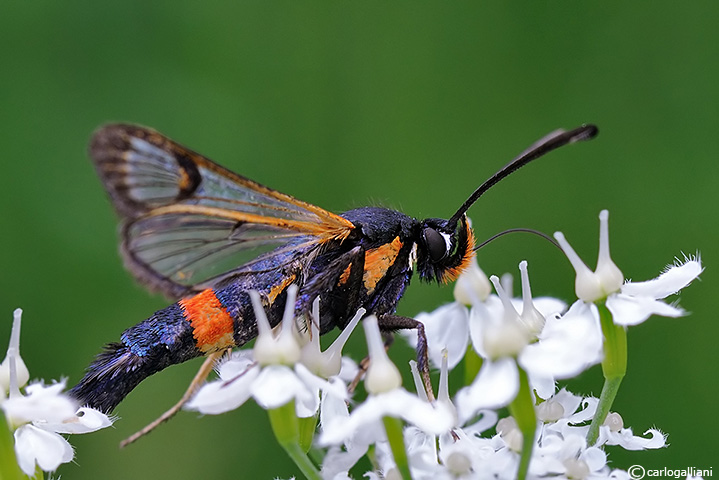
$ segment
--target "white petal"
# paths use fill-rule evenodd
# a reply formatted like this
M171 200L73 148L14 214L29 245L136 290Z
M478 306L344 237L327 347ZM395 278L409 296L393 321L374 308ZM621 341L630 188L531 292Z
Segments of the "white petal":
M581 460L585 461L591 472L595 472L599 471L607 465L607 454L601 448L595 447L589 447L581 453L580 458Z
M525 370L544 378L572 378L590 366L599 363L602 358L602 333L593 309L583 302L577 301L563 317L550 316L546 320L545 326L539 337L539 341L525 347L519 355L519 362Z
M684 310L668 304L660 300L656 300L650 297L629 296L624 294L615 294L608 297L606 301L606 306L612 314L614 323L618 325L630 326L639 324L645 321L652 315L657 315L675 318L685 314Z
M486 409L476 412L482 416L475 423L467 426L462 429L469 435L473 435L477 437L481 436L482 433L496 425L498 418L498 414L495 410Z
M247 371L255 362L252 356L252 350L239 350L234 352L233 352L228 360L221 362L217 368L218 376L224 380L231 380Z
M245 370L239 375L231 378L210 382L204 385L185 406L186 409L199 411L204 414L220 414L237 408L248 400L250 396L250 387L260 372L260 368L257 365Z
M43 471L55 471L60 464L72 461L73 457L73 450L69 443L58 434L46 431L31 425L25 425L14 431L15 441L15 450L19 465L26 475L34 476L36 462Z
M339 417L325 426L325 429L320 438L320 443L325 445L338 444L360 433L367 434L367 430L375 430L371 435L376 438L385 436L380 422L384 416L400 418L430 434L438 434L449 430L454 425L454 415L440 404L434 406L422 400L418 397L401 388L387 392L370 396L352 412L346 420Z
M313 392L312 396L302 395L296 403L296 413L299 418L307 418L315 415L319 409L320 405L320 391L328 391L330 395L337 396L343 401L349 398L345 384L340 380L334 377L329 381L314 374L303 364L299 363L295 365L295 373L300 380L304 383L308 391Z
M428 343L428 351L429 359L436 368L440 368L442 361L442 350L446 348L448 352L448 366L451 370L461 361L466 351L469 338L469 310L457 301L443 306L429 314L423 313L417 315L416 319L424 324ZM416 348L416 332L414 338L414 344Z
M476 254L470 265L458 278L455 284L453 293L456 301L466 305L471 305L485 300L491 293L492 287L487 276L481 269L478 264Z
M622 429L618 432L611 432L609 427L603 426L600 429L600 435L597 444L600 445L605 443L608 445L619 445L628 450L633 450L656 449L666 446L666 437L659 430L653 429L647 430L644 435L651 434L650 438L646 438L638 436L634 436L630 428L626 428Z
M313 392L300 380L291 368L281 365L271 365L262 369L262 370L250 387L251 394L262 408L267 409L274 409L284 405L293 399L306 403L312 402L315 396Z
M692 259L681 265L670 265L667 270L655 279L643 282L628 282L622 286L621 291L623 294L640 296L648 296L656 299L660 299L675 293L687 286L700 275L703 270L700 261Z
M504 317L504 308L501 301L497 295L492 295L484 302L473 306L470 311L469 320L469 328L472 345L476 352L483 358L487 358L488 356L484 346L485 342L484 340L487 329L496 324L501 324Z
M342 357L341 365L341 369L338 375L338 378L346 383L350 383L355 380L356 377L359 372L359 367L355 361L347 357Z
M320 420L320 426L324 432L325 426L332 424L337 418L344 422L349 416L347 404L344 400L328 393L324 391L321 395Z
M393 407L388 409L389 415L398 417L415 426L427 434L435 435L446 432L454 426L456 421L455 413L450 405L439 402L431 405L417 396L402 389L397 389L392 395L389 400L383 400L383 402L389 402Z
M558 403L562 408L564 413L563 413L562 417L567 418L575 413L582 403L582 397L571 393L564 388L563 388L552 397L551 401ZM592 414L588 418L593 417L593 411Z
M464 423L475 415L480 410L486 408L498 408L508 405L515 397L519 388L519 376L517 366L514 360L510 358L503 358L496 361L485 361L478 375L470 386L462 388L455 397L455 402L461 423Z
M579 424L590 420L594 417L599 401L596 397L585 397L581 402L582 409L580 410L569 412L568 419L570 424Z
M348 472L364 455L368 449L368 445L358 445L358 446L344 450L339 447L331 447L325 456L322 462L322 479L341 480L350 478Z
M319 391L317 391L317 395L313 396L308 396L304 395L297 399L295 406L295 410L297 418L309 418L315 416L319 409L320 403Z
M2 407L9 419L16 424L26 423L33 421L43 421L49 423L59 423L66 419L74 416L77 408L75 402L62 392L65 386L63 381L52 385L46 386L40 383L35 383L27 386L25 390L28 395L12 397L3 402Z
M411 469L412 477L417 479L428 478L434 478L428 476L435 472L439 469L437 453L436 438L434 435L429 435L413 426L410 426L404 429L404 440Z
M339 377L331 377L329 380L318 376L314 374L303 364L295 364L295 372L300 379L310 388L314 390L321 390L327 392L331 395L338 397L343 400L348 400L349 396L346 385Z
M556 391L556 383L554 377L550 376L543 376L528 370L528 374L531 387L539 398L544 399L550 398Z
M555 314L559 314L565 311L567 306L565 302L561 300L555 298L549 297L540 297L532 299L536 309L546 318L551 315Z
M101 412L87 407L79 408L77 414L61 423L40 425L43 429L65 434L77 434L93 432L111 426L112 422L108 416Z

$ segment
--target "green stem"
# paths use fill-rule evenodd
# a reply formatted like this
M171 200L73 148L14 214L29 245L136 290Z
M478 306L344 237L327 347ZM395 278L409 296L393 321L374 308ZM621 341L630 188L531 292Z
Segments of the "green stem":
M601 303L597 305L600 317L600 322L604 339L604 359L602 363L602 369L605 380L600 397L596 412L590 426L587 436L588 445L594 445L598 439L600 427L604 422L614 402L620 385L626 373L627 365L627 342L625 327L614 324L612 316L605 304Z
M404 425L401 419L390 417L384 417L383 421L392 453L397 467L403 479L409 480L412 478L410 471L404 443L403 430Z
M273 431L278 442L299 468L305 477L310 480L321 480L321 475L317 468L312 462L307 453L300 445L300 432L299 423L295 413L295 409L294 400L285 405L275 409L268 410L269 417Z
M537 424L535 408L535 399L529 383L528 374L519 366L519 390L517 395L514 400L510 403L509 408L510 412L514 418L523 436L523 443L519 466L517 474L517 480L524 480L527 474L534 444L534 440Z
M483 361L482 357L480 357L471 345L469 345L466 353L464 359L464 385L469 385L473 383L481 368Z
M304 452L309 452L312 446L312 442L314 438L314 434L317 426L317 415L298 419L299 433L299 444Z

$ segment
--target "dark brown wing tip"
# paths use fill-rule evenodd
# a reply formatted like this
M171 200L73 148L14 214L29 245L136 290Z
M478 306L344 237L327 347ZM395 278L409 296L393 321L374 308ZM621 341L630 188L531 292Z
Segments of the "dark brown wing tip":
M108 150L122 150L126 149L127 141L126 137L128 133L138 128L138 126L120 123L112 123L103 125L96 129L92 134L89 145L89 151L90 157L94 160L97 156L102 157L104 152Z

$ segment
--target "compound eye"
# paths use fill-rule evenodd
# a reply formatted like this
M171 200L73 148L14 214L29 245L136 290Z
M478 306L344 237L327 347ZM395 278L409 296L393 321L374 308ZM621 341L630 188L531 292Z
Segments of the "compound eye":
M444 236L436 230L430 227L426 227L423 231L423 237L429 253L430 260L435 263L444 258L447 252L447 242Z

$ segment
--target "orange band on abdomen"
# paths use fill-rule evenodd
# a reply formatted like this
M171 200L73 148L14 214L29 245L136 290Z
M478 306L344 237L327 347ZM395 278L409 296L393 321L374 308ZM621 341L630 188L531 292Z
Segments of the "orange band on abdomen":
M235 346L234 335L234 323L232 318L216 296L213 289L207 289L194 296L178 302L184 311L186 319L190 321L197 347L205 354Z

